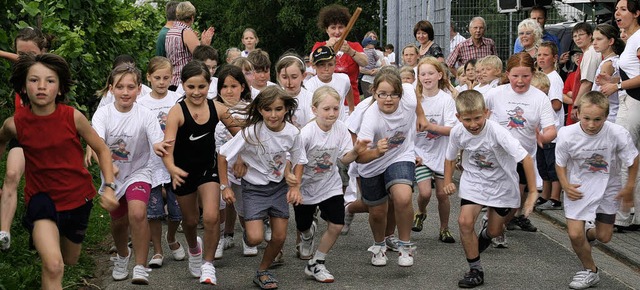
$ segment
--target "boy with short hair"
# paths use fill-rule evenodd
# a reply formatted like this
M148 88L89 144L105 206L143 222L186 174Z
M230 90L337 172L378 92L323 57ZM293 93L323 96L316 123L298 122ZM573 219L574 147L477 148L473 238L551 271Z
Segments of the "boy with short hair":
M206 66L208 68L211 75L211 81L207 95L207 99L215 99L218 93L217 88L218 78L214 76L217 70L219 63L219 57L218 53L216 49L208 45L197 45L193 52L193 60L202 61ZM185 93L182 83L177 86L176 93L183 97Z
M574 82L573 91L574 104L570 112L570 116L567 120L567 125L578 122L576 112L572 112L576 109L576 105L584 94L591 91L592 86L595 81L595 73L602 59L601 54L595 51L592 44L593 27L588 23L582 22L576 24L572 29L573 40L576 45L583 53L582 57L577 62L578 66L576 70L577 74Z
M461 206L459 219L460 235L465 253L470 269L458 283L458 287L471 288L484 284L484 274L479 255L491 244L491 238L503 234L505 221L511 219L514 212L510 209L520 208L520 194L518 177L514 169L517 162L522 162L528 186L531 189L523 208L523 216L528 216L533 209L537 196L534 167L532 158L517 140L503 127L494 121L487 120L488 112L482 94L474 90L461 92L456 99L456 116L460 122L451 129L446 156L444 174L444 190L449 196L457 190L453 180L453 175L459 150L466 150L462 161L463 171L460 181L460 190ZM488 221L477 236L473 227L484 205L488 208Z
M312 53L312 58L313 66L316 71L316 76L304 82L304 86L308 91L312 93L320 87L326 85L332 87L337 91L341 98L340 104L344 104L345 99L349 107L344 107L340 115L339 119L345 121L347 116L354 110L354 98L352 89L349 78L345 73L335 73L336 62L335 58L335 54L332 48L326 46L322 46L315 49Z
M492 88L497 87L502 76L503 63L500 58L494 55L490 55L483 58L479 60L476 64L476 68L480 70L480 74L477 74L478 78L479 85L473 88L484 95Z
M565 192L564 207L568 233L572 246L584 269L576 273L569 285L573 289L586 289L598 283L600 279L598 270L591 254L592 247L590 243L596 240L605 243L611 240L616 213L620 206L620 201L632 205L636 177L638 172L638 153L628 131L619 125L606 121L609 110L609 99L600 92L592 91L581 97L577 110L579 122L562 128L558 133L556 149L556 168L561 185ZM620 172L623 166L628 168L629 177L623 186ZM595 220L595 226L588 222Z
M390 65L396 66L396 56L394 50L394 46L391 44L386 44L384 47L384 55L387 61L387 64Z
M251 85L252 99L253 99L263 90L268 86L277 85L270 81L270 72L271 62L268 53L258 48L252 51L248 54L247 58L254 68L254 80Z

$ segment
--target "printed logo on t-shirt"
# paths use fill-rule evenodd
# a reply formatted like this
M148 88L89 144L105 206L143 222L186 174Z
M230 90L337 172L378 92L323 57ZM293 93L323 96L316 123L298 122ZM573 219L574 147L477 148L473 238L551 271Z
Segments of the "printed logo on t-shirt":
M507 111L508 117L508 121L507 128L524 128L525 124L527 121L524 117L524 111L520 106L516 106L513 110L509 110Z
M128 161L129 159L130 152L126 149L127 144L122 138L118 138L116 142L113 143L109 146L112 153L112 158L115 162L115 160L122 161Z
M404 132L400 131L396 131L393 136L388 139L388 143L389 149L392 149L398 147L403 144L406 139Z
M608 162L606 162L605 157L602 155L597 153L593 153L591 157L587 158L582 165L582 167L587 169L590 172L594 173L599 172L608 173Z
M280 177L282 175L282 171L284 164L284 158L283 156L278 154L273 157L273 158L274 159L269 161L269 165L271 170L271 174L276 177Z
M192 133L189 137L190 142L191 141L195 141L200 139L204 137L210 133L211 132L208 132L202 135L198 136L196 136L194 137Z
M330 171L332 167L334 164L331 160L331 156L328 152L324 152L322 155L318 156L313 156L313 157L316 162L316 164L314 168L314 172L317 173L324 173Z
M487 169L488 170L492 170L495 168L493 164L495 163L488 161L486 156L484 153L480 152L473 152L475 153L471 154L472 165L474 165L479 168L479 170Z
M439 138L441 135L434 131L428 130L427 129L427 133L425 137L430 140L434 140ZM435 119L431 118L430 117L429 122L432 124L436 124L437 126L438 122Z
M167 117L168 119L168 114L162 111L159 111L157 117L157 119L160 125L162 131L164 132L166 127Z
M291 122L296 128L301 129L303 126L297 122L298 118L294 113L291 117ZM296 114L298 111L297 109Z

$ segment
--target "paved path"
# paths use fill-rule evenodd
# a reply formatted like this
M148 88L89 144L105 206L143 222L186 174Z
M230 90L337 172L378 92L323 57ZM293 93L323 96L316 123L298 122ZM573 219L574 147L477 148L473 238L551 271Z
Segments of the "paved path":
M321 284L305 276L303 269L306 262L297 259L294 252L295 228L293 217L290 221L288 236L285 245L285 264L272 270L280 282L281 289L455 289L467 266L459 239L456 218L452 218L451 229L457 244L444 244L437 240L437 216L434 197L423 232L412 234L412 240L419 245L414 267L404 268L397 266L397 257L389 252L389 264L385 267L374 267L370 265L370 256L366 250L372 242L366 214L356 215L351 232L346 236L341 236L333 250L327 258L327 267L336 278L333 284ZM532 221L540 229L536 234L517 230L508 232L509 249L488 249L482 256L486 282L481 288L490 289L568 289L567 285L574 273L580 269L579 261L572 252L566 232L555 222L547 217L562 215L560 211L532 215ZM640 273L635 265L628 263L640 256L640 243L633 244L632 239L637 239L640 232L615 235L609 246L627 249L630 253L629 261L622 261L598 249L594 250L595 259L601 269L601 280L598 289L629 289L640 288ZM103 275L103 289L121 290L130 289L211 289L210 285L200 285L188 273L186 261L177 262L167 258L163 267L150 272L150 286L144 287L131 285L130 280L115 282L110 278L110 267ZM215 262L218 280L217 289L259 289L251 283L260 257L242 257L240 234L236 234L235 240L236 246L226 251L223 258ZM452 217L457 217L459 201L452 197ZM100 259L100 263L110 263L106 254ZM326 226L321 222L321 231Z

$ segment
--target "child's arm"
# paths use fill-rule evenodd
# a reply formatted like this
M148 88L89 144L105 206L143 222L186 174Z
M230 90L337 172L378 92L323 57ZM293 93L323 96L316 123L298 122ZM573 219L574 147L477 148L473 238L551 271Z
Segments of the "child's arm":
M528 217L531 212L532 212L538 197L538 193L536 183L536 175L534 167L534 163L532 158L529 154L521 161L522 163L529 191L527 198L522 209L522 212L525 217Z
M421 97L417 97L417 103L415 112L417 117L416 122L416 127L418 132L426 131L429 125L429 122L427 122L423 107L422 106Z
M15 63L16 62L18 61L19 55L14 53L9 52L1 50L0 51L0 58L3 58Z
M639 158L640 157L636 156L632 165L628 169L628 176L627 181L624 187L620 191L616 197L616 199L621 200L623 204L620 206L623 208L629 208L633 207L634 203L634 193L635 183L638 172L639 165L638 164Z
M171 143L175 142L178 128L184 121L183 117L182 110L179 104L175 104L170 110L168 115L165 129L164 142ZM174 191L179 186L184 183L184 178L188 177L188 173L175 165L173 152L175 147L171 146L166 148L167 153L162 158L164 164L171 176L172 184Z
M456 160L446 160L445 158L444 171L444 189L443 187L444 192L448 195L452 195L456 191L456 187L454 183L453 182L453 176L455 169L456 164Z
M340 162L346 166L347 165L356 160L360 154L361 153L367 150L368 146L368 144L372 142L369 140L360 140L356 139L353 149L344 154L340 159Z
M578 188L582 185L578 184L570 184L567 176L567 172L566 167L560 166L556 164L556 170L557 174L561 187L564 191L567 196L570 200L578 200L582 198L582 192Z
M300 192L300 182L292 171L292 163L288 160L285 166L285 176L287 180L296 180L298 184L291 184L289 185L289 189L287 193L287 202L292 204L295 205L299 205L302 201L302 196Z
M349 108L349 114L351 114L354 110L354 97L353 92L351 88L349 88L349 90L346 96L346 101Z
M367 149L359 153L355 161L358 163L367 163L372 161L378 158L383 156L386 151L388 151L388 138L378 140L376 148ZM372 142L367 140L365 141Z
M115 180L115 176L113 170L113 163L110 150L104 141L95 131L91 126L91 125L84 115L77 110L74 110L74 120L78 133L86 142L88 146L92 148L98 158L98 163L104 178L104 183L113 183ZM104 192L100 200L101 206L108 211L113 211L120 205L116 199L114 189L108 186L104 186Z
M237 132L241 130L244 125L244 122L237 119L233 117L228 107L218 101L214 101L214 106L215 104L217 115L218 113L218 118L226 127L233 136L235 136Z
M542 144L547 144L553 141L557 136L557 130L555 126L556 125L551 125L542 129L542 133L538 135L537 136L537 141Z
M221 185L225 185L227 187L221 191L222 197L225 202L229 204L235 203L236 199L233 191L229 185L228 172L228 164L225 156L220 154L219 153L217 158L218 164L218 172Z
M555 100L551 100L551 104L554 111L557 112L563 107L563 103L559 100L557 99L553 99Z

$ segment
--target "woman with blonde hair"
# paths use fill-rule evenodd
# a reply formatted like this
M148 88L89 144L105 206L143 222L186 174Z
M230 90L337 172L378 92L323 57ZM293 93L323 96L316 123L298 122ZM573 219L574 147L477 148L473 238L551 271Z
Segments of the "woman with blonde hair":
M518 26L518 37L522 46L524 51L528 53L535 59L537 55L537 48L541 42L542 36L542 29L536 21L532 19L524 19Z

